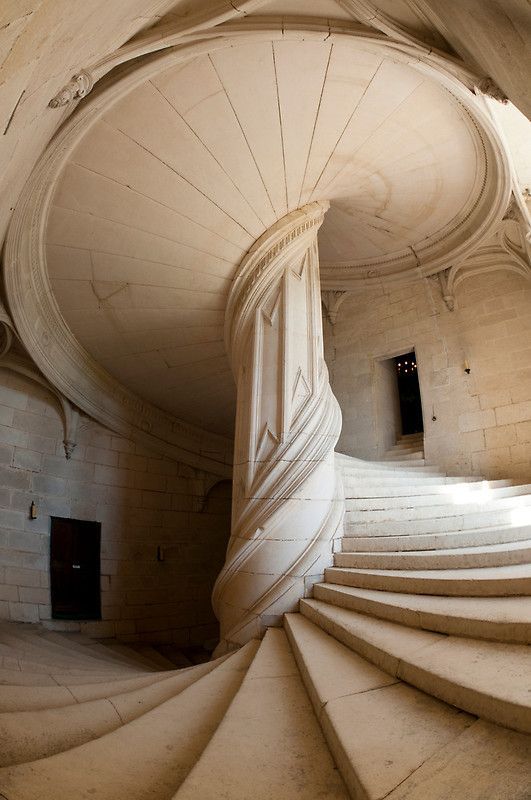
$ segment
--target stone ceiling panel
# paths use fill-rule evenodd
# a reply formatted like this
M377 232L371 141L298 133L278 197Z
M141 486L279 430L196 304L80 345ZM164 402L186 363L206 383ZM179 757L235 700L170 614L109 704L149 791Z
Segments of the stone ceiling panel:
M395 60L382 48L332 41L261 41L218 49L155 76L114 105L91 127L66 164L54 195L46 234L48 271L61 312L78 340L111 374L149 401L180 418L221 433L231 433L234 414L234 388L223 346L222 329L226 299L234 271L253 242L277 220L310 201L329 200L331 205L320 235L321 258L324 263L348 262L352 271L363 269L372 259L392 261L432 245L465 220L478 197L484 168L469 117L451 94L419 71Z

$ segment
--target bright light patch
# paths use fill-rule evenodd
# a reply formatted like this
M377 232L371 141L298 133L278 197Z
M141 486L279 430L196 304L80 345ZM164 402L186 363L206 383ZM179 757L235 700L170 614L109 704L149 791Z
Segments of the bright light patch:
M531 525L531 507L521 507L521 508L512 509L510 518L511 520L511 526L522 526Z

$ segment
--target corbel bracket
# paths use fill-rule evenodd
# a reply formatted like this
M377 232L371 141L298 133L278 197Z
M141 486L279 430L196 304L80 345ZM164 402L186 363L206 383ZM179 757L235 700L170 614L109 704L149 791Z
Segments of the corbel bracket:
M67 105L74 100L83 98L88 95L94 85L94 80L91 74L87 70L83 70L75 74L67 84L52 98L48 104L50 108L57 108Z
M455 298L453 278L454 274L451 268L440 271L437 275L441 291L442 297L449 311L452 312L455 310Z
M56 390L36 368L30 359L10 351L17 336L10 316L0 301L0 368L6 369L21 375L39 384L51 393L56 401L63 423L64 432L63 443L66 459L70 459L77 444L77 435L80 416L78 409L71 404L61 393Z
M327 317L331 325L334 326L337 320L339 309L347 295L347 291L327 290L321 291L322 302L326 311Z

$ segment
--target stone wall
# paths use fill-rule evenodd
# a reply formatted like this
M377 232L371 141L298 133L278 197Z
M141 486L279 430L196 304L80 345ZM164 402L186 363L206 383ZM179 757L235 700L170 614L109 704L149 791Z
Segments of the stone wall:
M218 627L211 608L210 595L214 581L222 565L230 530L230 499L214 487L205 500L205 493L218 479L214 476L153 455L86 418L82 418L77 446L71 460L66 460L62 444L63 427L52 396L32 382L0 368L0 617L32 622L39 621L57 629L78 629L97 637L116 636L123 639L198 644L217 637ZM49 532L51 515L102 522L101 567L102 621L76 623L51 620L49 569ZM35 501L39 515L34 521L28 517L31 501ZM164 547L165 561L157 562L157 545Z
M437 280L425 279L396 289L379 287L350 295L343 303L335 327L325 324L326 353L333 389L343 410L343 431L337 450L362 458L377 458L381 435L377 411L377 365L379 360L401 354L415 348L424 414L426 456L431 463L439 464L453 472L481 474L493 478L500 476L531 480L531 283L508 271L497 271L468 278L458 286L456 309L452 312L445 307ZM465 360L470 364L470 375L465 374Z

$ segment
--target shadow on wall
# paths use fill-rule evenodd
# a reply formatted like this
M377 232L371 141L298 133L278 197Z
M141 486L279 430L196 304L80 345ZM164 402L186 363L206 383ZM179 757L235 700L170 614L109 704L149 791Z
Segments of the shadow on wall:
M200 645L216 639L219 629L211 605L211 590L223 563L230 530L230 481L216 483L205 498L205 490L217 477L205 472L153 454L84 417L79 425L78 442L70 461L64 458L63 429L55 404L48 392L34 382L0 369L0 618L43 624L61 630L78 630L97 638L114 637L133 642L171 643L182 647ZM101 523L101 619L52 619L50 591L50 536L51 516ZM30 518L30 503L35 502L36 518Z
M214 584L224 564L231 531L232 481L228 480L222 480L217 483L207 492L204 503L203 513L212 519L213 523L211 531L211 548L208 561L208 582L210 589L209 597L211 596ZM219 643L219 623L215 622L217 629L216 637L209 641L203 642L207 649L213 648Z

